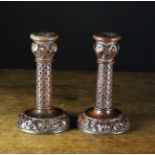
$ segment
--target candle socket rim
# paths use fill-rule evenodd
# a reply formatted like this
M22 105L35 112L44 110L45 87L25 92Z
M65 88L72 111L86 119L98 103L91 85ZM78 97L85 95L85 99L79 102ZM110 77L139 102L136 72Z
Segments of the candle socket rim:
M122 37L118 34L116 33L114 33L114 35L108 35L108 33L110 34L112 32L102 32L104 33L95 33L93 34L93 38L94 40L104 42L104 43L117 42L120 40L121 40Z
M59 37L56 33L52 32L35 32L30 34L30 38L34 41L38 41L43 42L53 41L53 42L57 40Z

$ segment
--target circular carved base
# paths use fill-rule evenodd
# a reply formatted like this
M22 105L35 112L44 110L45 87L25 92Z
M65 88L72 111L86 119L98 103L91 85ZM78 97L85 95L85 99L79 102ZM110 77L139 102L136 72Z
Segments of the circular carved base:
M18 118L17 125L22 131L34 134L50 134L62 132L68 129L70 125L69 117L68 116L63 110L56 108L52 108L54 109L44 110L36 110L38 109L27 110L21 113L20 114Z
M113 109L113 110L109 112L110 111L103 111L97 110L93 108L91 108L89 109L83 113L80 114L78 118L78 125L79 129L80 129L85 132L95 134L120 134L125 132L129 130L130 126L130 123L126 115L125 115L120 111L116 109Z

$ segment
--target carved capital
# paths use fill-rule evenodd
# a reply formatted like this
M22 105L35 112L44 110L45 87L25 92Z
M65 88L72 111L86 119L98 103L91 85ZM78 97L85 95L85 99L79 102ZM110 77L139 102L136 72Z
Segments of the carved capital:
M54 42L50 42L44 43L33 42L31 48L32 51L36 58L36 61L48 61L52 60L57 50L57 46Z
M119 46L118 43L114 42L108 43L99 42L99 41L95 43L94 47L95 53L96 53L98 62L112 62L119 50Z

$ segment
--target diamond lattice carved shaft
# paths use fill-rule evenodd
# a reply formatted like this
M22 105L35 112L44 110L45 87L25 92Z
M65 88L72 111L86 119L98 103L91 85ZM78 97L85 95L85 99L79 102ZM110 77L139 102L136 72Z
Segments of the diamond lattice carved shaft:
M113 62L114 58L116 55L119 49L119 48L118 44L114 43L113 42L109 44L105 44L100 42L96 42L95 46L94 47L95 52L97 56L98 69L97 78L97 84L96 101L96 108L101 109L108 109L112 108L112 84L113 66Z
M57 47L56 44L50 41L50 42L45 43L34 41L36 42L32 43L32 51L34 54L36 58L37 67L36 72L36 107L39 109L50 109L52 106L52 63L53 57L56 51L57 51Z
M113 63L98 63L98 67L97 84L96 103L96 108L101 109L107 108L108 109L112 107L112 76L113 72L112 71L113 67Z
M43 108L47 109L52 107L52 76L51 72L52 70L51 65L52 67L51 63L43 64L45 63L37 63L36 76L37 76L36 79L37 82L36 83L37 87L36 85L36 107L39 109L45 109Z

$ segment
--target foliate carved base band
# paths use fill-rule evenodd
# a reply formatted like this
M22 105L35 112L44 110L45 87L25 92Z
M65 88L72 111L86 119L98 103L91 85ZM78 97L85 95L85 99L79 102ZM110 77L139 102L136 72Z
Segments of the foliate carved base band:
M68 129L70 125L69 118L65 112L62 114L58 116L50 118L37 118L29 116L24 112L22 114L21 112L18 118L17 125L22 131L23 131L34 134L49 134L62 132Z
M129 120L128 120L127 116L123 115L125 114L118 115L118 117L111 119L110 118L108 119L101 120L90 117L84 113L83 113L79 115L78 121L78 125L79 129L80 129L85 132L95 134L120 134L125 132L129 130L130 126Z

